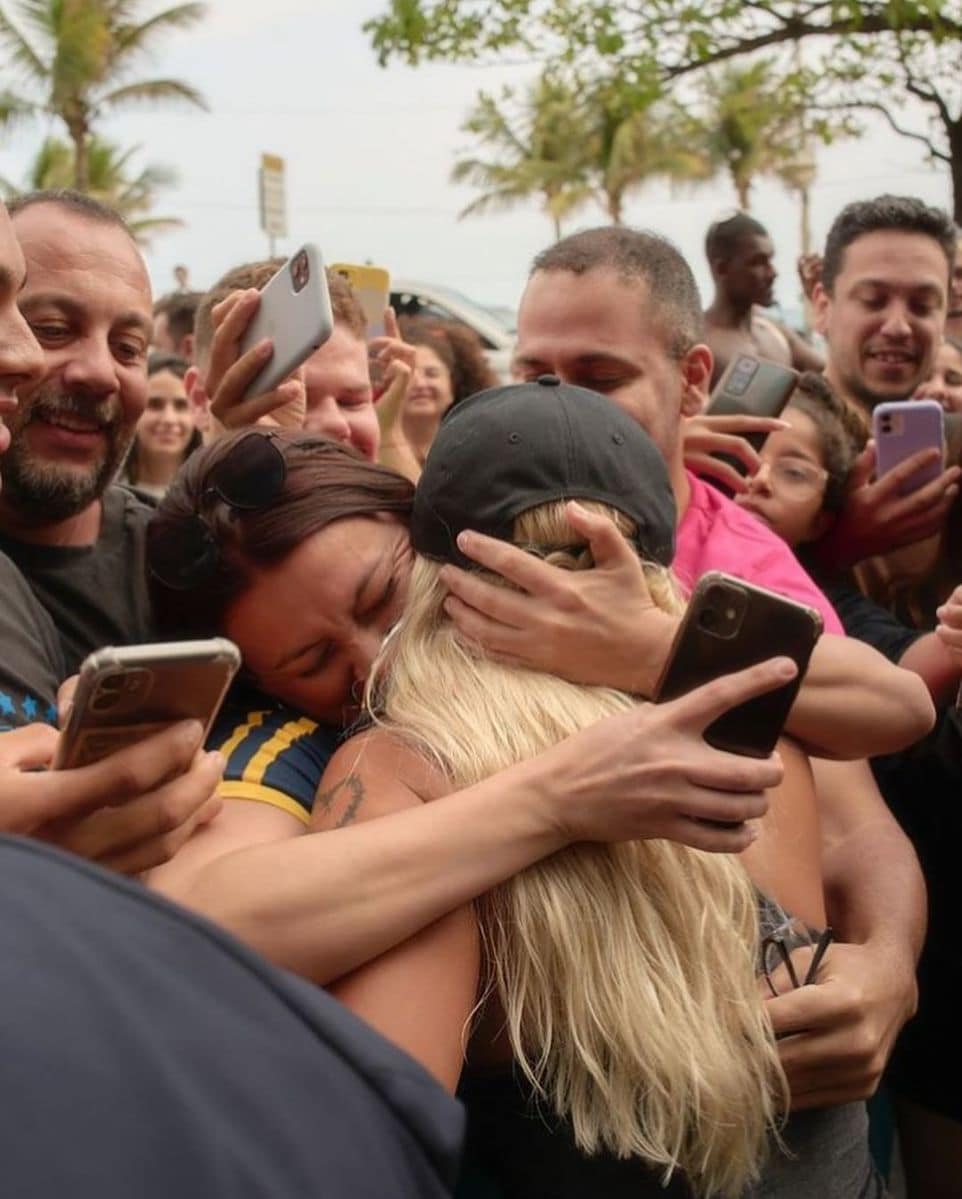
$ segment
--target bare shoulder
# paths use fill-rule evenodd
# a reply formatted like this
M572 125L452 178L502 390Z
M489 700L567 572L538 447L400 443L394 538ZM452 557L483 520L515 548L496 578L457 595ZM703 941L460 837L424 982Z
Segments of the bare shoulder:
M357 821L375 818L441 797L450 791L450 785L443 774L412 747L385 730L375 728L359 734L340 746L330 760L319 785L312 816L312 825L316 830L341 827Z

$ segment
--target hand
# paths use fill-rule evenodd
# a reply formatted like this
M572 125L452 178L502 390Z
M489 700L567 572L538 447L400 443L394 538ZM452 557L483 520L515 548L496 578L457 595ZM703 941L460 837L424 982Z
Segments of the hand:
M797 269L804 296L808 301L812 301L815 287L821 280L823 260L821 255L815 253L799 256L797 263Z
M444 608L461 632L497 660L559 675L577 684L614 686L646 697L653 694L680 621L654 606L638 555L609 518L569 502L566 513L573 532L586 540L594 558L595 569L571 572L549 564L508 543L474 533L464 533L458 538L461 549L480 565L509 581L517 590L500 587L474 573L449 565L442 568L441 579L450 592Z
M942 644L958 659L962 660L962 586L958 586L952 593L943 605L938 608L936 612L938 623L935 632Z
M939 460L939 451L934 448L919 451L876 480L870 481L876 465L874 444L870 442L856 461L849 478L844 506L831 530L815 547L822 566L833 571L845 570L866 558L921 541L941 530L947 514L959 491L960 468L953 465L931 482L906 495L900 494L900 489L917 471Z
M778 755L759 760L716 750L703 740L703 730L726 711L744 701L782 686L797 674L795 663L782 657L716 680L666 704L644 705L603 720L569 738L540 757L539 763L555 763L563 799L560 811L552 813L566 843L585 841L618 841L647 838L670 839L703 851L740 853L755 840L755 831L745 822L763 817L768 807L765 791L780 784L784 771Z
M820 968L817 984L789 991L767 1001L767 1008L778 1042L779 1055L791 1090L793 1110L830 1106L869 1098L876 1090L900 1029L916 1010L917 990L913 968L899 969L889 947L835 943L829 948Z
M760 468L761 462L757 452L746 438L748 434L769 433L790 427L789 423L780 419L747 415L715 416L703 415L687 418L683 424L685 466L698 476L714 478L735 494L748 491L747 479L728 463L720 461L715 455L724 454L735 458L744 466L748 476L754 476Z
M273 355L272 339L265 339L241 355L241 342L259 306L261 293L252 289L231 294L211 311L214 332L205 384L210 401L211 417L221 432L262 424L302 430L306 415L306 396L302 367L296 371L273 391L244 399L246 389Z
M219 755L200 753L201 727L196 721L177 725L90 766L72 770L35 769L50 766L59 735L47 725L33 725L0 735L0 826L2 830L43 839L123 873L135 874L168 860L199 825L211 820L221 805L213 796L224 764Z
M385 377L389 367L395 362L402 362L412 375L416 368L416 348L403 340L394 310L389 306L384 313L384 335L371 339L368 344L369 355L377 374L381 376L375 388L376 399L385 392ZM376 372L372 370L372 380Z

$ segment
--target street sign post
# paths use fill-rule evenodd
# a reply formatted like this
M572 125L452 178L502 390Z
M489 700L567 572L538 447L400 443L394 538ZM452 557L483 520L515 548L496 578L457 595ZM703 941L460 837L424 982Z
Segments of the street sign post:
M262 228L268 235L271 258L275 253L275 239L287 236L287 219L284 159L279 156L263 153L259 173L260 222Z

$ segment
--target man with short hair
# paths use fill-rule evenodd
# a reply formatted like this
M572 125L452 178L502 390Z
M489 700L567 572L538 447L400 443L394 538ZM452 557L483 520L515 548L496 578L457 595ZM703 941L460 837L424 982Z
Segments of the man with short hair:
M962 228L956 225L956 245L950 283L949 306L945 330L945 335L962 341Z
M298 404L298 387L291 380L281 386L290 390L296 426L351 445L371 461L377 457L380 435L371 382L364 312L346 280L334 271L326 271L334 321L332 336L308 359L303 368L303 397ZM184 380L195 407L207 410L225 372L212 362L214 335L213 309L238 293L229 317L239 343L259 304L259 291L285 262L277 258L238 266L223 276L203 297L198 308L196 323L196 362Z
M712 382L716 382L730 362L741 352L800 370L822 370L823 363L820 355L793 330L775 321L760 311L775 304L774 285L777 275L774 265L774 245L765 227L744 212L713 224L706 234L705 249L715 286L715 297L705 313L705 339L712 351L714 362Z
M911 197L883 196L873 200L854 202L841 211L828 233L820 278L813 295L818 327L829 345L825 376L835 392L867 416L878 403L908 399L930 374L944 331L956 239L954 227L946 213Z
M156 301L153 308L154 318L152 337L152 346L156 349L183 359L186 363L192 363L194 356L194 326L196 310L203 293L188 291L176 291L165 296Z
M44 375L19 387L19 405L8 421L12 441L3 461L4 486L0 495L0 549L15 561L59 629L69 674L94 647L151 640L152 625L144 573L144 531L150 510L127 490L113 485L147 401L146 363L152 328L150 285L143 260L124 222L113 210L86 196L67 191L29 193L10 204L13 227L27 264L27 277L17 302L44 355Z
M878 403L908 399L930 374L952 306L962 308L962 284L956 231L946 213L911 197L884 196L847 205L835 220L828 235L821 279L814 296L818 321L828 343L827 379L867 425ZM943 714L940 736L907 754L895 754L875 764L887 800L919 852L929 892L929 927L919 966L919 1011L898 1040L887 1077L895 1098L909 1192L934 1197L954 1193L962 1151L962 1105L958 1098L958 1076L962 1061L956 1049L954 989L958 971L956 926L960 899L956 846L962 829L957 818L958 768L947 759L944 746L958 738L950 714ZM896 611L905 624L930 632L938 610L959 581L957 502L962 431L955 417L946 417L949 466L935 481L905 496L897 486L920 462L910 462L878 480L868 481L875 458L864 454L844 511L824 550L827 563L856 564L861 589Z
M719 569L820 607L836 631L839 625L825 600L776 538L726 499L684 469L684 418L701 410L712 370L712 352L701 341L701 308L692 273L676 249L657 235L606 227L565 238L536 259L520 305L516 359L519 375L530 379L549 373L607 395L645 428L666 457L679 509L675 570L688 589L709 569ZM874 1089L897 1031L912 1012L915 1000L915 963L924 928L924 887L912 849L887 811L863 763L836 764L830 800L820 801L823 887L830 920L844 943L829 951L832 981L773 999L769 1009L778 1035L793 1034L780 1044L796 1107L822 1110L867 1096ZM446 568L444 578L453 593L447 608L462 629L511 660L525 662L525 647L510 639L508 606L519 607L518 597L503 598L504 588L487 588L469 573ZM794 1143L809 1172L820 1157L827 1196L833 1156L851 1151L865 1163L864 1115L855 1109L796 1122L809 1144ZM598 661L594 680L648 693L658 670L621 651L622 664ZM527 600L568 588L574 612L593 601L581 579L542 579L541 564L516 562L516 577L529 580ZM821 639L805 686L813 685L828 656L837 664L860 648L840 638ZM505 574L509 553L473 537L465 551L483 565ZM810 750L847 754L831 743L833 730L824 724L802 737ZM867 697L851 697L849 721L867 732L873 721L864 707ZM671 638L668 630L665 645L647 647L652 658L665 658ZM787 730L800 736L797 704ZM861 753L886 749L885 736ZM849 685L861 668L842 669ZM637 643L626 631L621 646ZM858 1055L842 1049L858 1043Z

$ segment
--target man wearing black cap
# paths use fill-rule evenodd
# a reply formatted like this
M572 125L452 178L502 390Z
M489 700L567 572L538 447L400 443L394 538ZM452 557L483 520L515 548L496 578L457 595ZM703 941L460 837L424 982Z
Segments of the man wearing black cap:
M684 469L683 420L703 410L712 369L712 354L701 338L701 305L691 271L676 249L659 236L607 227L566 238L537 258L520 307L516 364L520 377L534 379L551 372L565 381L603 392L646 429L666 460L679 511L675 570L687 588L709 569L720 569L821 608L832 631L841 628L830 607L798 565L777 548L765 529L747 531L733 518L728 501ZM925 888L913 851L886 808L864 764L818 766L822 828L822 870L830 921L845 943L831 948L833 982L772 1000L770 1012L781 1042L795 1109L818 1109L867 1096L875 1090L898 1031L915 1009L915 966L924 930ZM642 645L632 627L639 602L617 586L633 580L600 521L582 524L608 565L587 582L520 558L511 547L464 533L459 547L473 560L506 576L527 595L491 587L450 565L443 576L452 593L447 607L464 631L507 660L526 662L539 607L551 612L542 623L543 637L556 643L559 661L583 653L587 668L580 681L611 683L648 694L670 644L670 630ZM854 663L861 649L839 637L822 638L787 729L811 750L854 759L912 743L931 725L931 705L917 722L919 692L877 656ZM585 638L578 629L595 626L605 635ZM877 706L884 692L894 706ZM526 643L514 633L524 625ZM657 631L646 621L646 637Z

